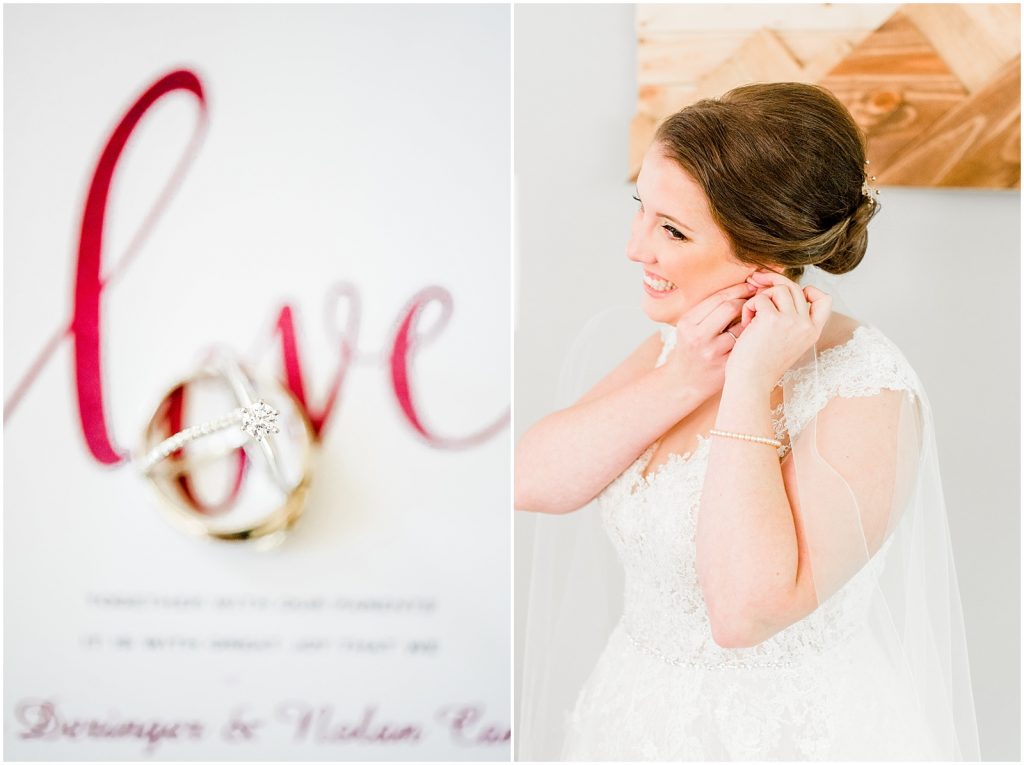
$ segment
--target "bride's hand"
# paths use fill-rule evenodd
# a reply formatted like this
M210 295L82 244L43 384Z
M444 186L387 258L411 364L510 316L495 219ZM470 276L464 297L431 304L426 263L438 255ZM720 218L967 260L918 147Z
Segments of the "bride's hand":
M759 270L748 279L750 283L764 288L744 303L742 311L743 334L729 354L726 373L761 382L769 388L817 341L831 312L831 296L813 286L802 287L795 282L773 271Z
M754 293L754 288L744 281L727 287L713 293L687 311L676 324L677 335L675 349L668 355L665 364L672 372L681 385L686 385L708 397L720 391L724 384L727 359L736 340L724 331L728 329L738 338L743 330L738 320L744 305Z

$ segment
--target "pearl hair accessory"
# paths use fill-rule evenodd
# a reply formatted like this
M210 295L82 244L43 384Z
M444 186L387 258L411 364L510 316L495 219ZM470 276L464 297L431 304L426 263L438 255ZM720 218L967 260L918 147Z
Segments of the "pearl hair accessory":
M880 191L871 187L868 182L867 174L865 171L865 180L862 187L862 194L868 197L871 204L874 205L876 200L871 196L872 190L876 195L880 194ZM876 180L876 176L871 175L869 180ZM864 165L870 164L870 160L866 160Z

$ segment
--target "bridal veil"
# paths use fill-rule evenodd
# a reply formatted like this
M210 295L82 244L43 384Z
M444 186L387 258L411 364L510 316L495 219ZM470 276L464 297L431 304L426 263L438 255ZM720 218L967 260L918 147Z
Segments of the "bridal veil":
M865 658L905 689L905 703L918 707L913 716L924 721L937 759L980 760L980 755L963 615L942 487L931 406L916 374L906 388L871 387L871 380L859 380L853 395L843 396L845 381L824 379L829 372L817 364L824 348L814 345L783 377L786 459L791 460L796 489L789 499L800 520L818 605L842 588L886 544L886 561L862 605L863 631L852 637ZM532 525L532 559L518 563L529 566L524 638L519 676L515 759L520 760L559 760L565 726L579 690L594 665L621 613L623 570L602 527L596 500L578 510L564 515L522 514L518 521ZM559 407L568 407L657 327L638 310L616 307L599 313L583 328L564 364L559 384ZM855 317L838 293L838 279L811 265L800 281L801 286L813 284L832 296L833 309Z

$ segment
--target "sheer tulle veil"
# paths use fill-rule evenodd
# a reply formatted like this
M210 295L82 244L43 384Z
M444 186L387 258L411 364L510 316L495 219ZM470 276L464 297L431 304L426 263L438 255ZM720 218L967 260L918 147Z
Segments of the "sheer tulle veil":
M940 473L933 414L922 382L908 368L911 384L904 389L879 389L869 396L843 397L824 398L813 412L791 410L789 403L837 386L818 365L818 356L829 349L814 345L783 378L788 453L796 472L796 495L790 498L800 510L819 605L833 595L886 544L887 555L863 608L863 631L849 637L851 652L884 679L886 689L897 688L909 714L921 720L931 739L927 759L980 760L980 754L963 615ZM603 527L597 500L566 515L518 513L532 540L526 582L525 632L518 683L519 698L516 720L516 760L560 760L566 722L580 689L594 665L622 612L623 571ZM557 409L570 405L654 331L665 326L651 322L637 306L615 306L590 317L576 338L560 373ZM833 455L851 415L877 428L877 465L869 476L844 473ZM840 293L840 279L810 265L798 283L813 284L832 296L832 310L865 321Z

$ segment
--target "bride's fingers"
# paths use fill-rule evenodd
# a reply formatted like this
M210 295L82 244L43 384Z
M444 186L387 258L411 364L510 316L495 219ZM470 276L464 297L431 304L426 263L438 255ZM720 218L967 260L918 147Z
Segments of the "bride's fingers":
M712 294L694 306L686 313L685 318L694 326L700 325L716 310L723 304L735 300L748 298L751 294L746 281L730 285Z
M738 338L746 328L742 323L741 319L737 319L736 323L732 324L725 328L727 330L731 332Z
M748 325L753 318L758 312L767 311L772 311L777 312L778 310L770 296L763 292L756 295L744 303L741 316L741 321L744 328Z
M746 298L732 298L721 303L713 310L697 325L701 334L706 340L710 340L723 333L726 327L735 320Z
M798 309L794 300L791 292L780 285L774 285L761 291L761 293L769 297L773 302L780 313L789 313L794 314L798 313Z
M812 321L819 329L823 327L831 313L832 297L813 285L809 285L803 289L809 302L809 314Z
M780 274L771 271L763 272L758 271L747 278L748 282L761 287L780 287L789 293L789 297L793 304L792 310L804 316L808 315L809 307L802 288L796 283ZM786 308L790 308L789 304L784 304Z
M756 274L748 278L748 282L760 287L762 292L773 296L773 300L780 312L790 312L806 316L808 309L807 302L800 287L794 282L773 272L768 274Z

